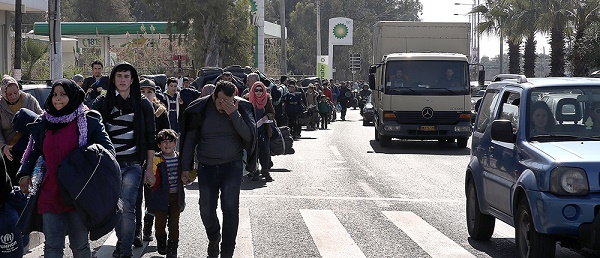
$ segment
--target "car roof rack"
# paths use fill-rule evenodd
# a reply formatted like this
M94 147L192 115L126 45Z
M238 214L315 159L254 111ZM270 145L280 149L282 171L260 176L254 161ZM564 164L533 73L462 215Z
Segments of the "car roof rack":
M514 79L518 82L516 83L523 83L527 82L527 78L525 75L513 74L497 74L499 75L495 75L492 81L495 82L496 82L508 79Z

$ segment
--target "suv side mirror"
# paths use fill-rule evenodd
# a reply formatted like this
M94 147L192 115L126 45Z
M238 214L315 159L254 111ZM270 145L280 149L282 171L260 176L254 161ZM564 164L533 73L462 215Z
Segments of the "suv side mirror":
M513 132L513 128L512 123L508 120L496 120L492 122L491 132L491 136L492 140L496 140L498 141L510 143L514 143L516 142L516 138L514 133Z

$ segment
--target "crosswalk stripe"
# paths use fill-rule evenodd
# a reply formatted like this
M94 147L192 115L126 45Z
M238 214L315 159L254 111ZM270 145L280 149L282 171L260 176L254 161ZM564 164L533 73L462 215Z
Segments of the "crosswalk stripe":
M254 258L254 252L252 240L251 224L250 213L249 208L240 208L239 213L239 220L238 233L237 233L235 250L234 254L234 258ZM222 213L218 207L217 215L221 224L223 224Z
M331 210L309 210L301 209L300 212L318 249L319 252L323 258L330 258L337 257L342 258L353 257L355 258L366 257Z
M403 211L382 211L383 214L404 232L426 252L433 258L444 257L476 257L450 239L417 215L411 212Z
M117 235L116 237L116 232L113 230L111 234L105 241L103 244L95 254L95 257L100 258L108 258L113 257L112 254L115 249L116 244L118 240ZM134 255L132 256L137 258L142 256L144 253L145 248L150 244L146 241L142 241L143 245L142 247L133 247L132 254Z
M337 147L332 145L331 147L330 145L330 148L332 152L336 157L337 160L344 160L344 158L339 151Z
M494 232L494 237L499 238L508 238L509 240L510 241L514 242L515 234L515 229L511 226L498 219L496 219L495 227Z

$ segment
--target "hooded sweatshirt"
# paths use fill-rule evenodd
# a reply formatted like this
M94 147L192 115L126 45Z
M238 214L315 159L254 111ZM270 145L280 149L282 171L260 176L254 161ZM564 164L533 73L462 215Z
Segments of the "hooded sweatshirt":
M133 66L127 63L116 65L111 71L109 85L106 95L100 96L92 105L92 109L98 110L102 116L104 124L117 152L117 159L119 162L124 161L135 161L142 165L146 160L148 155L147 150L154 150L155 144L155 118L152 104L141 93L139 78L137 72ZM115 83L115 76L117 72L126 71L130 71L133 81L130 87L130 92L127 99L123 99L118 93Z

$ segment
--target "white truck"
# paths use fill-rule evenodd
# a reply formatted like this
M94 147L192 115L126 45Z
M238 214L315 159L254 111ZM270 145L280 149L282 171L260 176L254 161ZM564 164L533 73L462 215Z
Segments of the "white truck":
M374 108L375 139L383 146L389 145L392 138L402 139L433 140L444 142L457 142L458 148L465 148L471 133L471 111L469 67L470 23L423 22L381 21L374 24L372 41L373 63L369 70L369 83L372 90L372 101Z

